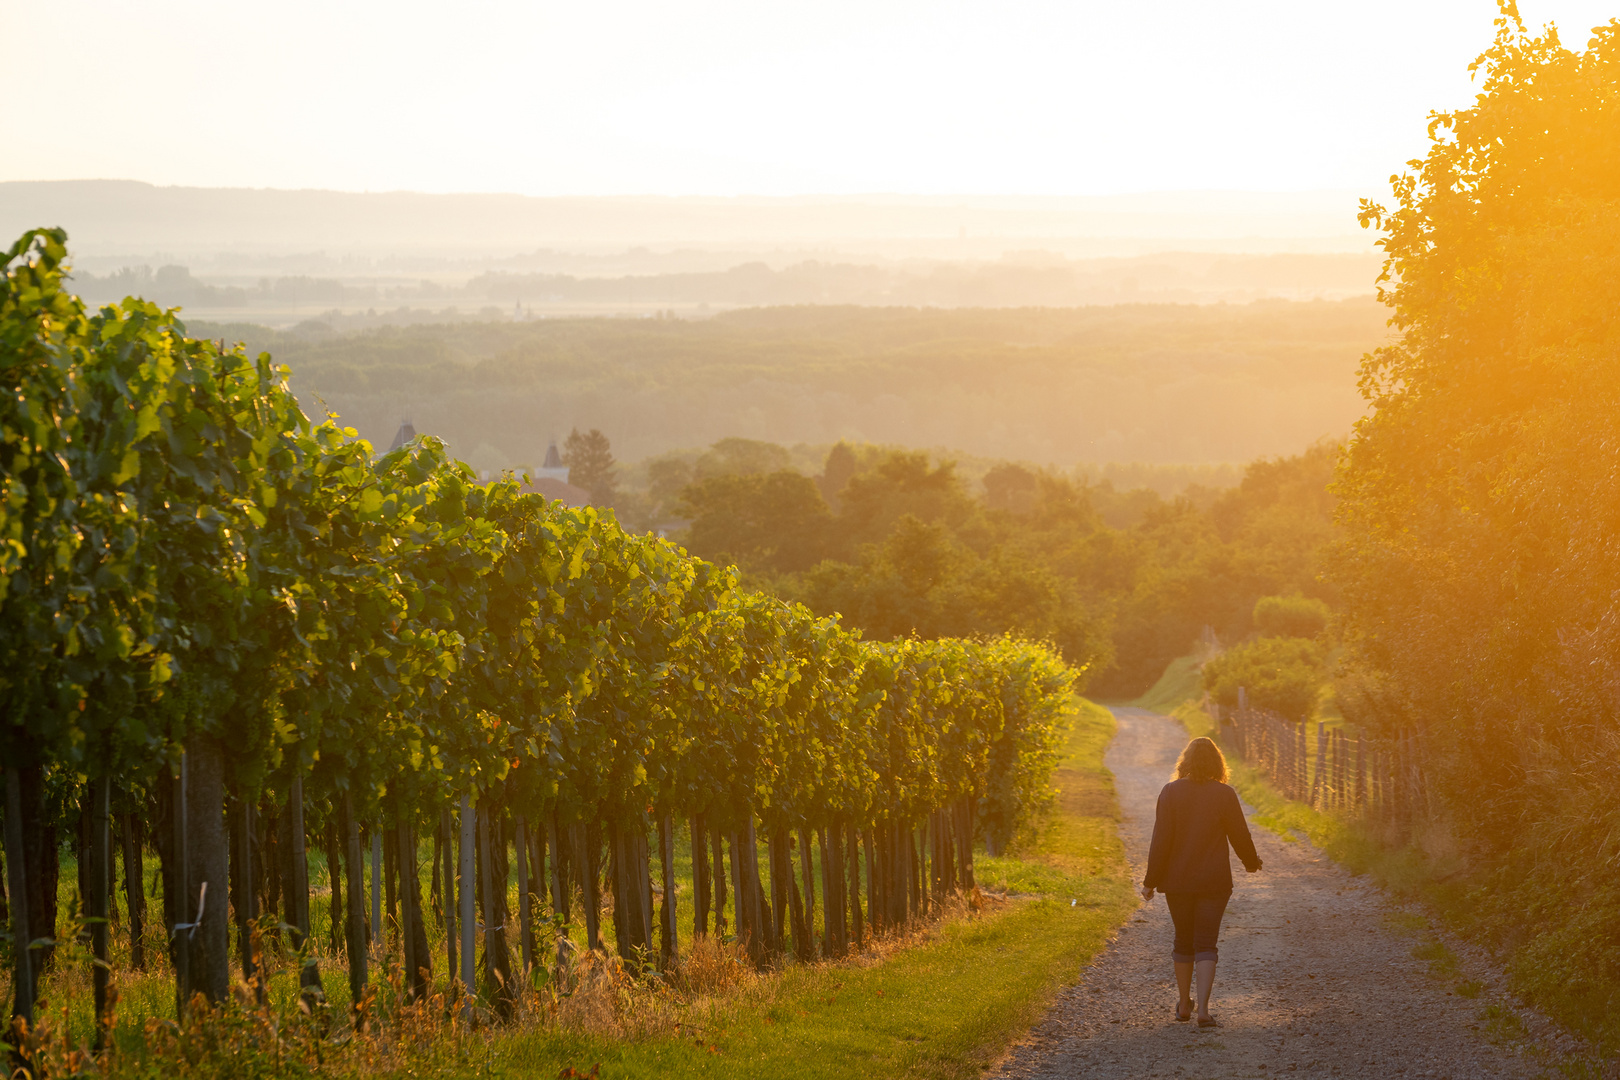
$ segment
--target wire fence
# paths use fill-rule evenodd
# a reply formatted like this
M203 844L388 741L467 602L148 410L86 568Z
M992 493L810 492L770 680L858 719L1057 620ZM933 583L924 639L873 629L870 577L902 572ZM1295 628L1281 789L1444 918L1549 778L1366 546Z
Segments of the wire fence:
M1353 737L1320 721L1312 725L1242 703L1236 708L1210 705L1224 747L1250 766L1264 773L1283 796L1322 811L1358 816L1379 824L1403 829L1430 815L1429 788L1420 738L1409 729L1378 739L1358 732Z

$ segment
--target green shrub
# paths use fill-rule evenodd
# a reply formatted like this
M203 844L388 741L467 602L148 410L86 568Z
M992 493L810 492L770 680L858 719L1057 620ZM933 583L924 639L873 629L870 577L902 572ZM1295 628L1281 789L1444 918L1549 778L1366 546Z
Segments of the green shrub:
M1276 712L1295 720L1307 717L1315 703L1325 679L1323 650L1314 640L1295 637L1265 637L1234 647L1204 665L1204 685L1222 705L1237 706L1239 687L1246 688L1249 704Z
M1328 606L1320 600L1296 594L1287 596L1274 595L1260 598L1253 608L1253 620L1261 635L1280 638L1315 638L1320 636L1326 628L1330 613Z

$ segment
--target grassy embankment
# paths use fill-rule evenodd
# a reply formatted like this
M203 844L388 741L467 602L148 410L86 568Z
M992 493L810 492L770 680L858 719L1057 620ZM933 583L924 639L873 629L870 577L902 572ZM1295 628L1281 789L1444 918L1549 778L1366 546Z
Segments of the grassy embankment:
M891 942L851 961L785 968L762 976L746 974L711 951L712 991L659 994L620 976L602 978L566 1000L548 1020L533 1000L516 1026L416 1040L409 1049L332 1048L314 1069L312 1047L301 1062L232 1070L236 1075L483 1075L550 1078L569 1067L615 1077L685 1076L721 1077L974 1076L1035 1020L1060 985L1077 974L1133 906L1117 830L1118 807L1102 758L1115 726L1108 711L1086 701L1080 711L1054 778L1059 794L1057 810L1037 835L1003 858L975 857L976 876L989 897L977 913L964 908L904 942ZM127 1076L163 1066L147 1053L149 1022L172 1017L172 984L163 970L144 975L115 973L119 997L116 1037ZM68 955L44 987L48 1014L65 1017L75 1042L88 1035L90 1016L86 963ZM272 1009L284 1015L296 1008L292 971L284 966L271 982ZM337 1017L348 1005L342 968L327 969L326 985ZM311 852L318 935L326 900L325 869ZM63 866L64 903L72 891L73 866Z
M1230 757L1233 784L1255 810L1251 820L1291 843L1305 839L1355 874L1365 874L1395 897L1420 903L1449 930L1501 957L1513 992L1591 1043L1600 1054L1611 1055L1620 1047L1620 1013L1608 1005L1620 991L1620 973L1591 970L1576 942L1569 941L1574 923L1602 921L1604 912L1591 909L1572 919L1555 886L1540 878L1534 867L1521 873L1522 852L1510 859L1468 858L1436 827L1431 835L1394 839L1355 817L1320 811L1281 795L1262 772ZM1192 736L1216 736L1215 725L1200 703L1203 692L1197 659L1187 656L1174 661L1154 687L1132 704L1175 716ZM1421 918L1409 915L1390 926L1415 938L1412 955L1428 964L1430 974L1463 998L1479 996L1481 984L1460 977L1458 959ZM1491 1004L1480 1017L1494 1038L1521 1039L1525 1033L1519 1017ZM1591 1062L1575 1059L1558 1062L1561 1070L1583 1076ZM1597 908L1590 898L1576 898L1576 908Z

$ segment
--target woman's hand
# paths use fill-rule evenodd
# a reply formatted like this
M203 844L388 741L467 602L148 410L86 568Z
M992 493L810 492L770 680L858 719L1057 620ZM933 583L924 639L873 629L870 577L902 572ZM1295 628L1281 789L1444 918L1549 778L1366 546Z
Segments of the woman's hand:
M1150 902L1155 894L1155 888L1144 886L1140 890L1140 894L1145 902Z
M1258 861L1252 866L1246 866L1245 868L1246 872L1252 874L1260 871L1263 867L1263 861Z

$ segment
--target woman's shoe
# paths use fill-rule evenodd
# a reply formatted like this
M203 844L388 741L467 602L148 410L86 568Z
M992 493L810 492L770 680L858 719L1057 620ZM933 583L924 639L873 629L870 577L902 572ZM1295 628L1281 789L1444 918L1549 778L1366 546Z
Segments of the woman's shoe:
M1186 1022L1191 1020L1193 1013L1191 1008L1184 1014L1181 1012L1179 1003L1174 1006L1175 1018L1178 1022Z
M1214 1028L1222 1026L1214 1016L1199 1018L1198 1023L1198 1028Z

